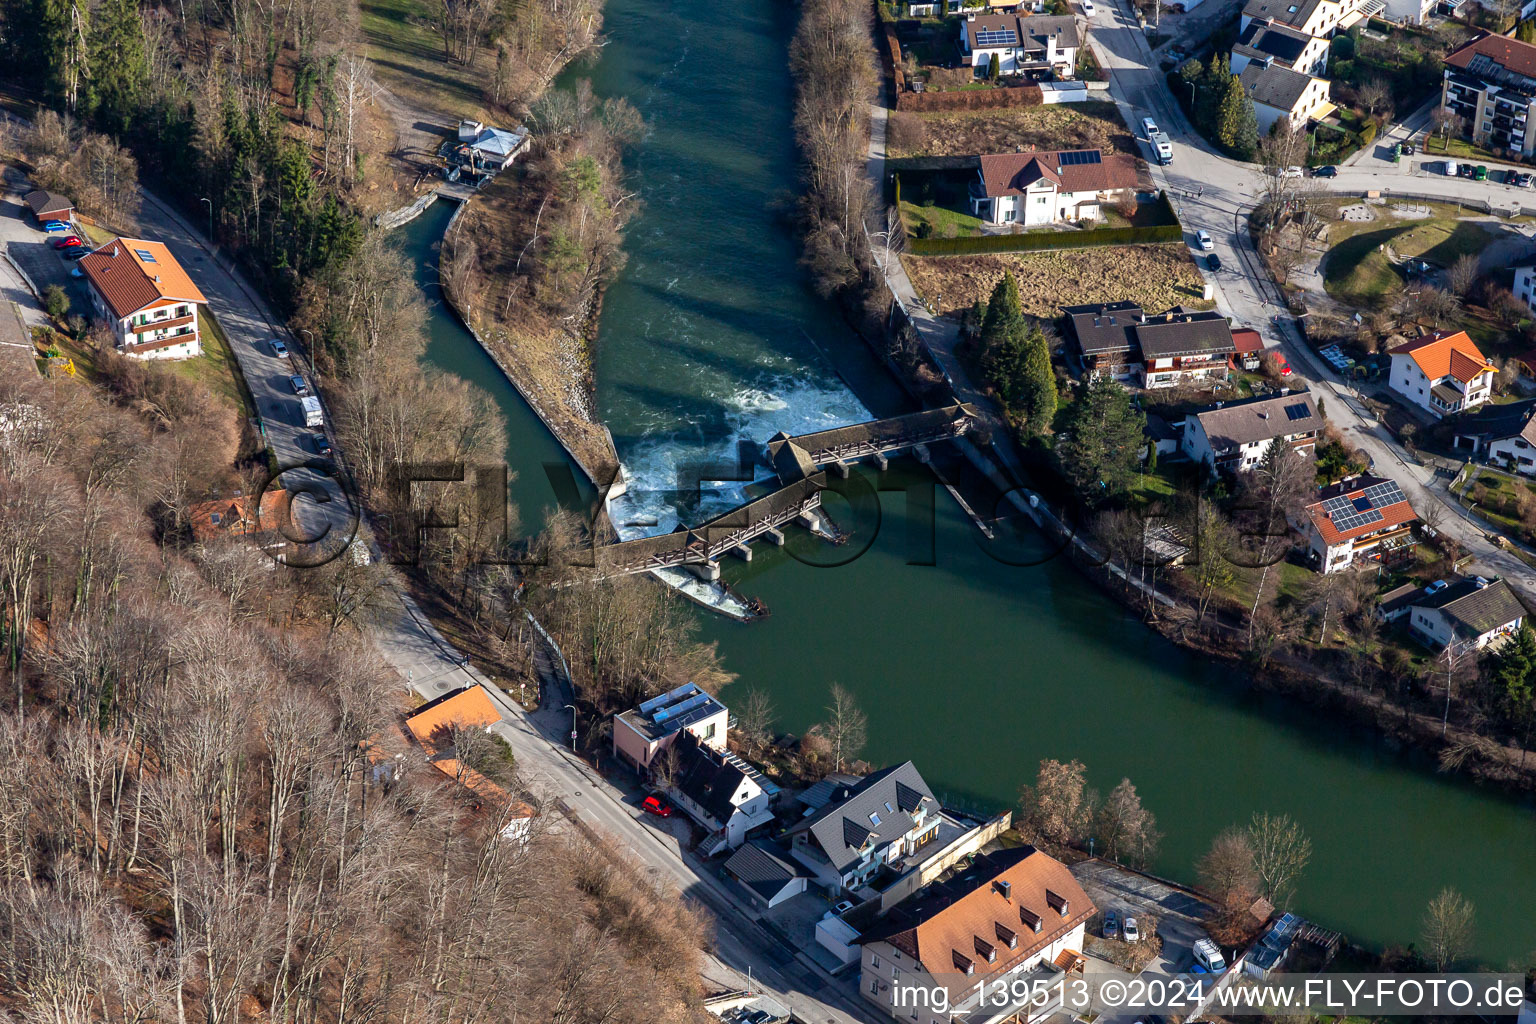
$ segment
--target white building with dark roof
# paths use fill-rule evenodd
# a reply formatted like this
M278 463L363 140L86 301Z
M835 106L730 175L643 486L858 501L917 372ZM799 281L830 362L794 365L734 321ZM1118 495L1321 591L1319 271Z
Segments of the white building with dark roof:
M1478 650L1503 641L1520 629L1528 610L1507 583L1501 579L1487 580L1480 576L1460 580L1414 601L1410 606L1408 620L1410 631L1422 642L1436 650L1443 650L1454 643L1457 654Z
M937 838L944 820L938 801L911 761L870 774L853 786L837 788L826 805L789 829L790 852L829 891L853 890L867 883L882 867L892 865L913 854Z
M1326 69L1329 46L1327 39L1311 35L1286 25L1266 19L1255 19L1241 32L1231 51L1230 66L1233 74L1239 74L1252 62L1275 65L1303 74L1321 76Z
M675 772L667 792L676 805L710 833L699 849L707 856L740 846L752 831L766 827L774 821L773 801L780 789L748 763L730 752L712 748L687 731L680 731L672 747L676 757Z
M1311 121L1324 117L1335 108L1329 101L1330 85L1327 80L1308 73L1299 72L1275 63L1268 64L1249 61L1238 76L1243 87L1253 101L1260 134L1268 134L1278 120L1288 118L1292 131L1302 129Z
M993 56L998 57L1000 73L1005 75L1042 74L1048 73L1058 79L1075 78L1075 68L1080 41L1075 16L1061 16L1005 14L979 14L968 12L962 25L961 44L967 62L983 75L989 67Z
M1205 464L1219 471L1235 473L1253 470L1261 463L1272 441L1283 440L1303 455L1312 455L1324 422L1309 392L1301 391L1219 404L1186 416L1181 448L1192 461Z
M1100 219L1102 205L1118 203L1133 195L1138 180L1133 158L1123 154L1107 154L1096 150L1036 151L978 156L978 180L971 185L970 202L972 213L993 224L1018 224L1028 227L1049 225L1061 222L1075 223Z
M1525 400L1497 405L1485 404L1456 423L1455 447L1471 450L1473 454L1520 474L1528 476L1536 475L1536 399Z

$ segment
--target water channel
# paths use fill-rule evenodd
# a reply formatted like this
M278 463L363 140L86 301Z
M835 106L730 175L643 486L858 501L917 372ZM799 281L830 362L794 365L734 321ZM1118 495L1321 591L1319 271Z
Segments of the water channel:
M1167 834L1153 868L1184 880L1215 833L1260 811L1289 813L1303 824L1315 844L1296 910L1367 944L1415 941L1426 902L1444 885L1456 886L1478 906L1478 954L1499 965L1536 947L1536 808L1443 777L1365 735L1246 691L1229 673L1191 656L1144 629L1064 563L1017 569L988 555L960 509L939 490L932 522L898 489L882 495L881 521L849 547L872 546L849 565L821 569L763 545L751 563L728 566L729 580L769 604L773 616L749 627L706 616L702 627L742 682L772 691L783 730L799 732L822 717L828 684L838 680L857 694L870 719L868 758L876 764L911 758L945 799L979 808L1008 807L1040 758L1081 759L1102 791L1128 775ZM782 210L794 184L786 51L794 5L610 0L602 59L570 74L590 77L599 96L629 96L652 130L630 163L645 208L628 231L629 264L607 295L599 345L598 401L640 495L627 512L666 527L731 504L740 483L701 496L668 494L669 475L681 460L732 460L738 438L761 443L779 429L801 431L902 410L905 402L829 308L806 289ZM542 466L566 461L559 447L438 299L434 249L453 208L441 202L398 232L433 303L428 362L490 391L506 416L514 498L527 528L553 500ZM919 477L915 468L897 466L894 487Z

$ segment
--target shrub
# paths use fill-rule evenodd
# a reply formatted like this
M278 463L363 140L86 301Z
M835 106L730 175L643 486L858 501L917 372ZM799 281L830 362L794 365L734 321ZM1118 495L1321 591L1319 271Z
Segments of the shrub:
M49 316L56 321L63 322L69 312L70 302L68 294L63 287L57 284L49 284L45 290L44 297L45 308Z
M1112 245L1154 244L1177 242L1182 239L1182 228L1176 224L1150 227L1104 228L1082 231L1057 231L1026 234L998 235L949 239L917 239L908 244L913 256L939 256L1041 251L1084 248Z
M1368 145L1374 141L1377 136L1378 130L1377 124L1373 121L1369 121L1362 126L1358 133L1359 141L1362 146Z

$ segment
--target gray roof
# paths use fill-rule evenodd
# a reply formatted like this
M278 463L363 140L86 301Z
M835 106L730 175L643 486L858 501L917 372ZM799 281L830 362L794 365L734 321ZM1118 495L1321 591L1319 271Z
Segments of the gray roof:
M1439 609L1466 639L1472 639L1500 626L1525 617L1526 609L1505 581L1498 579L1485 583L1474 578L1461 580L1424 599L1413 603L1414 608Z
M795 798L806 807L813 810L823 807L832 800L835 793L841 788L851 788L859 783L859 776L833 773L806 789Z
M719 701L690 682L644 702L634 709L622 713L618 716L651 742L660 739L703 719L719 713L725 708ZM664 538L672 535L660 535Z
M1129 351L1135 348L1135 340L1128 330L1143 318L1144 312L1138 304L1128 301L1061 307L1069 320L1080 350L1085 355Z
M1536 445L1536 398L1503 404L1484 403L1474 412L1457 421L1455 431L1458 436L1478 437L1488 441L1495 441L1516 436L1520 436Z
M678 766L673 785L677 790L686 796L723 826L732 818L736 811L734 796L748 775L731 760L700 744L692 734L684 732L675 742L678 753Z
M1312 82L1312 77L1278 65L1265 66L1257 62L1252 62L1245 66L1239 76L1242 85L1255 102L1284 111L1293 110L1297 101Z
M801 873L795 864L783 856L777 847L767 840L753 840L739 848L724 864L724 869L737 880L766 900L770 900Z
M1270 56L1292 65L1314 38L1289 26L1256 20L1251 22L1247 30L1241 34L1234 50L1242 49L1251 53Z
M966 20L963 24L971 48L996 48L992 46L979 47L976 34L985 31L1001 32L1012 31L1017 42L1006 45L1027 49L1044 48L1048 39L1054 37L1058 48L1070 48L1079 46L1075 16L1060 16L1001 14L984 14Z
M921 807L933 814L939 810L939 803L913 764L909 761L871 774L853 787L840 789L833 793L833 801L816 814L795 826L794 832L809 831L836 870L842 872L859 862L861 849L870 842L877 847L895 840L913 828L913 813Z
M1145 320L1134 327L1133 331L1144 358L1166 358L1178 356L1205 355L1212 356L1236 353L1236 349L1229 324L1221 314L1213 311L1189 313L1181 313L1175 310Z
M1322 0L1248 0L1243 9L1243 15L1253 18L1272 19L1277 22L1295 26L1303 25Z
M1214 452L1221 453L1232 447L1280 437L1323 430L1324 422L1308 392L1302 391L1229 403L1194 414L1193 418L1199 422Z

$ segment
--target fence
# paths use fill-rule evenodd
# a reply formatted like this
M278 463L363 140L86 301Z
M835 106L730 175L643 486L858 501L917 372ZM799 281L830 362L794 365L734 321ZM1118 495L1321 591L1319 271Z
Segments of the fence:
M896 90L896 110L900 112L950 112L988 110L1041 105L1043 101L1040 86L1031 83L1017 86L999 86L987 89L967 89L950 92L916 92Z

